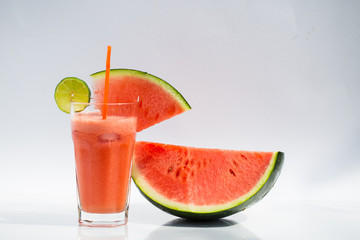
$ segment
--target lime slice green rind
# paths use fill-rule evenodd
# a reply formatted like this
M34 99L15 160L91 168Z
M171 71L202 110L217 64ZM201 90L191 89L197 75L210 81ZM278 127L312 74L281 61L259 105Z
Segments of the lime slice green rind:
M86 82L78 78L74 77L66 77L60 81L56 87L54 96L56 103L60 110L66 113L70 113L71 109L71 102L82 102L86 103L90 102L91 92ZM79 106L75 111L82 111L87 105Z

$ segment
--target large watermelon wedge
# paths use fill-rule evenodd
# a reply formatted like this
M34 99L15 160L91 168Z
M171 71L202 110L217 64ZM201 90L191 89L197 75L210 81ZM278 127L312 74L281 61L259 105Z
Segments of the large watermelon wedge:
M209 220L225 217L243 210L263 198L273 186L279 176L284 160L284 154L280 152L261 152L209 149L179 146L147 142L137 142L135 148L132 175L134 181L142 194L154 205L169 213L183 218Z
M142 130L191 109L190 105L188 103L178 91L167 82L155 76L145 72L129 69L110 69L109 88L109 102L134 102L140 97L141 105L138 122L138 131ZM105 71L101 71L90 75L94 78L93 85L94 102L102 102L104 97L103 95L104 89Z

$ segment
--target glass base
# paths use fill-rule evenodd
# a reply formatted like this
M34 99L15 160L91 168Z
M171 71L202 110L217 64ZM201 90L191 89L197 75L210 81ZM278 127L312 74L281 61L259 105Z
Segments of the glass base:
M100 227L86 227L80 226L78 229L78 240L128 240L128 233L127 224L122 226L110 228Z
M81 226L96 227L115 227L119 226L126 225L126 224L128 220L128 209L126 208L127 209L120 213L105 213L107 214L90 213L86 212L79 209L79 225Z

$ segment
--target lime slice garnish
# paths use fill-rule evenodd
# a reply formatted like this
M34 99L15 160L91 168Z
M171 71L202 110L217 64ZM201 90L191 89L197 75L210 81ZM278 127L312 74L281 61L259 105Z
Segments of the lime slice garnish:
M68 77L61 80L56 87L54 96L58 107L63 111L70 114L71 106L71 102L75 102L88 103L90 100L91 92L86 82L78 78L74 77ZM80 109L76 109L76 111L81 111L87 106L85 105Z

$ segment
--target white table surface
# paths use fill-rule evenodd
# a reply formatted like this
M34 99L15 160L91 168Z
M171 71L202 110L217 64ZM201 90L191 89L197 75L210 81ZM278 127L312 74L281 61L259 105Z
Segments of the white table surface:
M205 222L196 222L178 218L163 212L147 202L136 202L131 204L128 224L124 227L110 228L96 228L78 227L77 220L76 204L72 198L57 196L42 196L26 198L26 196L19 196L15 199L5 198L0 200L0 239L39 239L49 239L108 240L133 239L139 240L144 239L148 240L171 239L225 239L229 240L236 239L354 239L360 239L360 204L355 202L284 201L274 201L270 198L265 197L262 201L242 212L217 221Z

